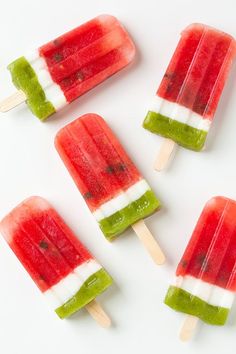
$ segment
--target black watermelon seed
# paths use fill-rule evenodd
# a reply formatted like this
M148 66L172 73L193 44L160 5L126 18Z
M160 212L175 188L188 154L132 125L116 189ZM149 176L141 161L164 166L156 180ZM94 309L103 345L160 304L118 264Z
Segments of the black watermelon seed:
M83 195L84 199L91 199L93 196L91 192L87 192Z
M111 165L110 165L106 167L106 172L109 174L113 174L115 171L115 167Z
M118 166L118 170L123 172L124 171L126 170L126 166L124 164L120 163Z
M70 78L66 78L62 80L63 84L66 86L70 86L71 84L71 79Z
M188 262L184 259L182 260L181 261L181 266L184 268L186 268L188 264Z
M54 55L54 59L56 62L60 62L63 58L62 54L58 53L55 53Z
M49 247L47 242L43 240L42 241L41 240L39 244L40 248L44 249L48 249L48 247Z

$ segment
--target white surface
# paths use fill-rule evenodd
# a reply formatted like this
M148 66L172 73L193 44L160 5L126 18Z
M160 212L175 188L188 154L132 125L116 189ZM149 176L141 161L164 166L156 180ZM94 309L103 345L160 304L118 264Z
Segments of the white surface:
M101 13L109 13L117 16L125 25L133 37L138 49L135 63L84 96L43 124L29 112L24 105L0 117L0 217L4 216L12 207L26 197L37 194L47 198L57 209L80 238L112 275L116 284L101 297L100 301L113 320L114 325L109 331L98 327L85 311L81 311L70 320L62 321L45 305L43 297L26 274L3 240L0 237L0 278L1 282L0 353L9 354L53 354L76 353L91 354L168 353L172 351L176 354L230 354L235 352L236 320L236 305L232 310L228 324L222 328L202 324L193 341L187 344L181 343L178 338L178 331L183 319L182 315L174 312L162 303L167 288L173 277L175 268L184 249L204 203L214 195L224 195L236 199L236 166L235 162L236 140L236 72L235 68L227 85L210 132L206 152L197 153L179 148L170 169L160 174L151 169L162 139L142 129L141 124L178 40L180 31L191 22L201 21L229 32L236 36L235 9L235 0L161 1L153 0L139 1L129 0L83 1L79 0L47 1L1 1L0 28L1 35L0 50L0 63L5 66L10 60ZM147 223L166 253L168 261L166 265L157 267L148 256L131 229L111 245L106 241L54 149L53 140L57 130L86 112L94 112L103 116L115 131L163 203L163 210L148 219ZM1 97L12 91L10 83L8 92L4 85L9 81L2 79L0 86Z

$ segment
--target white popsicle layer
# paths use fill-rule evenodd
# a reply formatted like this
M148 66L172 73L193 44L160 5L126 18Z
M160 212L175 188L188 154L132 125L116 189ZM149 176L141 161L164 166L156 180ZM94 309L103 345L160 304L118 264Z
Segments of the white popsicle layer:
M143 179L141 179L126 190L121 192L120 194L103 204L96 210L93 214L95 218L98 222L105 218L106 218L112 215L126 207L131 203L134 202L143 196L147 191L151 189L147 182Z
M53 308L54 310L66 303L70 299L77 293L89 277L101 269L102 267L96 260L92 259L85 262L74 269L74 271L63 278L60 282L56 284L43 293Z
M44 58L40 56L38 50L33 51L29 52L25 55L25 58L29 63L34 71L41 86L45 94L47 101L51 102L57 112L59 110L68 104L64 94L60 86L53 81L50 74L48 70L47 64Z
M156 95L151 104L148 110L156 113L160 114L166 117L179 122L190 126L194 128L208 132L210 128L211 122L209 119L205 119L200 115L185 107L179 104L162 98Z
M234 293L231 291L204 281L188 275L189 276L178 276L174 284L173 285L186 291L206 302L211 305L216 306L222 307L230 309L234 300Z

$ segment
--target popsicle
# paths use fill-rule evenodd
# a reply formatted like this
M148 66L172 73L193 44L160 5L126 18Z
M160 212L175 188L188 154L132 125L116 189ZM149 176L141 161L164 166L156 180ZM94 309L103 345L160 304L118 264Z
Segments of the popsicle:
M146 217L153 213L160 207L160 203L157 199L154 193L146 181L141 175L125 151L116 137L103 119L99 116L95 114L86 114L61 129L56 136L55 143L56 148L60 156L76 184L106 238L112 240L131 225L141 239L155 261L159 264L164 263L164 256L162 252L142 220Z
M192 236L176 271L176 280L174 284L170 286L165 299L165 303L172 308L176 310L190 315L182 329L181 334L181 338L185 340L189 339L196 323L196 317L209 324L216 325L224 325L226 321L235 296L236 286L236 201L223 197L213 197L206 205L198 221Z
M162 170L166 165L173 151L176 144L195 151L200 151L204 148L207 135L214 117L220 98L236 54L236 43L233 37L223 32L202 24L192 24L182 32L181 37L174 54L167 69L144 121L143 127L150 131L166 138L155 163L155 169Z
M110 320L101 307L96 301L96 297L109 287L112 283L111 277L82 244L49 203L44 199L40 197L31 197L25 200L9 213L0 223L0 230L5 239L13 251L43 294L49 301L58 316L62 319L68 317L85 306L90 313L102 326L110 326Z
M39 119L44 120L48 117L62 108L130 63L134 57L135 53L135 48L133 43L125 29L115 17L108 15L101 15L42 46L36 50L30 52L11 63L8 67L11 73L13 82L18 90L14 95L4 101L0 105L0 111L7 111L25 100L31 110Z

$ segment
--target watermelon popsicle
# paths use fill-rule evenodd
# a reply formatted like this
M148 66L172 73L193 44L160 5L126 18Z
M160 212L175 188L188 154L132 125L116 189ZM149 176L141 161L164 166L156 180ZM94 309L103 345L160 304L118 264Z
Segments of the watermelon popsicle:
M56 112L130 63L134 57L135 53L135 47L127 32L115 17L108 15L101 15L46 44L35 50L30 52L11 63L8 67L11 73L13 82L19 91L14 95L4 101L0 104L0 111L6 111L25 100L31 110L39 119L44 120L52 114Z
M103 326L109 326L110 320L95 299L98 295L108 288L112 284L112 279L104 269L94 258L73 233L58 214L46 200L40 197L32 197L25 200L9 213L0 223L0 230L6 240L13 251L43 294L50 302L57 315L62 319L68 317L80 309L85 306L92 316Z
M236 286L236 201L223 197L213 197L206 205L199 219L190 241L178 266L176 272L176 281L174 285L170 286L165 299L165 303L172 308L190 315L187 320L181 332L182 338L186 340L191 333L188 326L191 326L196 323L196 317L207 323L214 325L224 325L226 321L235 296Z
M153 213L159 208L160 204L150 187L140 174L136 167L130 159L118 140L106 123L101 117L95 114L86 114L61 129L56 136L55 143L56 148L60 156L79 189L89 208L99 225L103 233L108 240L112 240L131 225L140 238L156 263L162 264L165 258L162 252L142 220L149 215Z
M176 143L184 147L198 152L204 148L206 138L217 108L217 106L227 79L236 53L236 43L233 37L218 30L202 24L192 24L183 31L179 42L148 113L143 123L143 127L152 132L160 135L166 138L161 149L155 165L155 169L160 170L164 168L169 158L172 153Z

